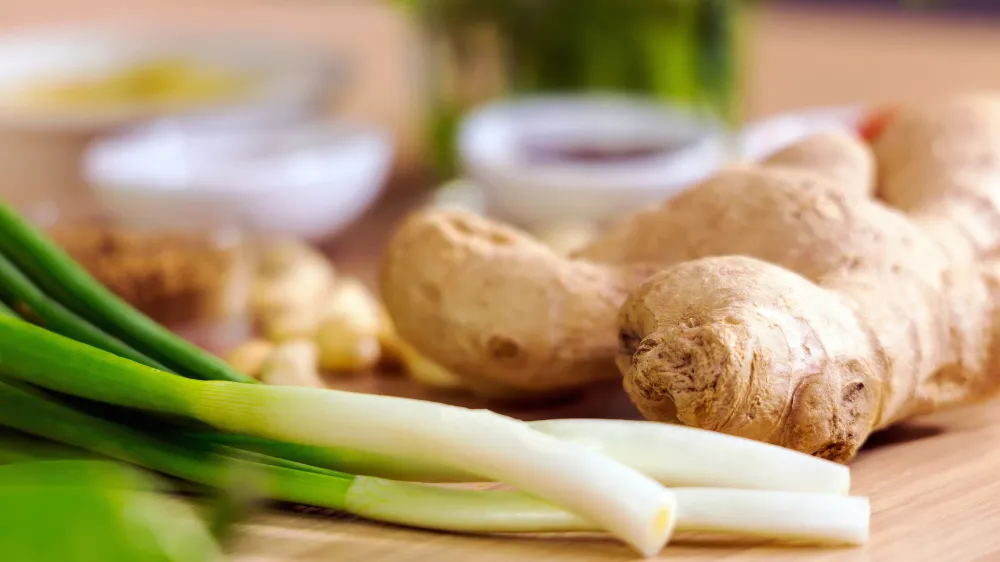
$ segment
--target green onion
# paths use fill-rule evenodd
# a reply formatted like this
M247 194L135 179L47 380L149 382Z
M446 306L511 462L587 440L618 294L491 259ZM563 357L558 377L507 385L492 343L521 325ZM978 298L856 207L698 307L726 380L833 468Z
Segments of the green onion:
M161 492L159 485L130 468L111 462L78 460L31 462L0 467L0 528L4 529L0 542L0 560L33 561L87 562L99 560L126 560L130 562L214 562L223 560L219 546L191 507Z
M672 488L677 500L677 532L714 533L796 541L814 544L852 545L866 544L869 536L870 505L867 498L826 494L716 488ZM519 492L480 492L390 481L358 476L349 491L346 499L350 512L372 519L424 526L438 518L463 521L465 531L490 531L563 532L600 530L595 524ZM413 503L401 504L396 500L401 496ZM371 501L371 497L384 498L390 501Z
M0 315L8 316L13 317L19 317L19 315L11 308L1 301L0 302Z
M233 447L245 451L252 451L275 457L292 460L308 465L327 468L353 474L416 482L447 483L465 483L481 481L480 477L463 470L455 469L430 460L403 458L397 455L387 455L352 449L310 446L242 435L222 434L191 434L186 437L210 444Z
M15 463L42 460L74 459L93 458L92 454L74 447L70 447L44 439L37 438L18 431L6 431L0 430L0 464L11 464Z
M421 458L442 457L447 465L512 485L594 521L646 554L659 551L671 534L676 514L674 496L668 489L644 475L602 455L530 429L525 423L496 414L416 400L327 390L199 381L173 376L68 339L16 319L0 318L0 373L64 393L112 404L189 417L229 432L311 445L364 450L382 454Z
M671 486L686 487L697 486L821 493L846 495L850 488L850 469L846 466L775 445L692 427L643 421L588 419L561 419L531 422L532 428L550 435L588 447L645 473L659 481Z
M257 381L235 370L223 360L205 352L136 310L102 285L51 240L36 229L5 204L0 204L0 252L46 294L85 319L183 376L208 380L229 380L248 383Z
M638 470L669 486L690 487L715 487L838 494L848 494L850 486L850 471L846 466L788 449L752 440L685 426L637 421L590 419L561 419L529 422L533 429L591 449ZM482 480L464 470L458 470L431 459L383 455L365 451L306 446L238 435L214 434L193 436L205 442L227 445L351 473L408 481L450 483Z
M224 489L239 485L233 480L241 475L258 476L269 498L342 510L370 519L440 530L471 532L557 532L601 530L596 524L520 492L458 489L351 475L224 447L217 452L161 440L106 421L90 417L24 389L0 381L0 423L68 444L194 482ZM679 504L678 530L723 532L812 541L857 544L867 536L867 500L827 494L808 494L703 488L677 489Z
M50 299L41 291L12 263L0 254L0 297L9 308L15 310L25 306L30 312L30 316L38 318L39 324L52 331L76 340L152 367L163 368L159 363L138 352L119 340L108 335L93 325L77 316L58 302Z
M225 448L214 452L206 448L184 446L155 438L119 425L83 414L24 389L0 381L0 424L190 481L218 488L232 486L234 475L259 475L269 498L347 511L377 520L451 531L515 532L522 531L571 530L582 525L579 519L523 494L461 490L351 475ZM593 524L587 524L588 530L594 530Z

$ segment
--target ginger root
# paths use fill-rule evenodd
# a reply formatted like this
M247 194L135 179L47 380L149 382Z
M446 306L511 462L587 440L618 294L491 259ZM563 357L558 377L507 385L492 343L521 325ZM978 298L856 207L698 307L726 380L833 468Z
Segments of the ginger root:
M613 363L617 348L617 311L632 288L663 266L702 256L741 253L775 261L801 255L820 261L842 242L835 227L843 220L869 223L867 210L855 217L848 207L873 187L851 185L841 189L818 172L811 172L789 159L770 166L740 166L724 172L659 207L645 210L616 226L567 259L522 231L458 209L425 209L412 214L396 230L385 253L381 275L381 296L400 334L421 353L462 378L528 393L550 393L620 376ZM872 155L860 141L831 133L810 141L813 148L842 153L840 161L861 160L854 168L870 169ZM861 252L867 240L859 238L849 241ZM814 244L807 233L829 234ZM816 263L816 270L830 269L825 263ZM848 259L834 253L834 260Z
M869 147L858 139L832 133L814 136L759 163L728 168L655 209L648 209L615 226L567 260L519 231L470 214L454 211L426 211L410 217L395 234L387 253L382 279L383 297L400 333L420 351L460 376L532 391L571 387L622 374L629 395L647 418L682 423L774 443L838 461L850 460L871 432L905 418L990 397L1000 391L1000 364L993 341L1000 341L1000 263L986 258L1000 243L1000 98L963 96L924 106L897 107ZM620 369L607 368L612 356Z
M432 361L421 354L411 345L399 337L396 333L392 331L383 335L381 342L382 347L391 358L400 364L411 379L428 387L450 390L464 389L466 386L461 378L452 373L442 366Z
M318 351L314 342L300 339L282 343L277 346L261 367L260 380L266 384L280 386L300 386L314 388L320 388L324 386L318 370Z
M269 340L277 342L312 337L316 332L322 319L321 307L316 307L332 289L336 279L334 268L326 258L305 243L292 239L287 239L269 244L262 252L258 276L252 290L251 310L261 331Z
M337 277L331 263L322 255L306 244L295 240L282 240L267 246L262 255L259 278L254 289L253 309L261 331L268 340L276 343L309 340L315 342L318 363L322 369L340 374L361 372L372 369L381 359L380 334L388 329L388 317L375 298L358 279ZM232 360L249 362L259 350L248 342Z
M260 376L263 366L275 347L274 343L261 339L250 339L240 344L227 355L226 361L237 370L253 378L260 378Z
M311 307L329 291L336 277L333 266L325 257L305 243L292 239L287 239L268 244L262 251L257 278L252 291L251 307L254 314L266 319L293 310L300 310Z
M534 233L537 240L545 244L561 255L568 255L584 247L596 237L596 227L584 221L578 222L559 222L538 230Z

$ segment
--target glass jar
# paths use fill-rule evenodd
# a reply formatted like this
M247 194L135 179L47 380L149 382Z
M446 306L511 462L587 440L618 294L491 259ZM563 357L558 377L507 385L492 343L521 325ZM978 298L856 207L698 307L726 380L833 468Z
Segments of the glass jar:
M468 110L500 97L540 94L612 93L637 96L716 115L721 122L734 126L739 121L738 92L738 39L742 0L399 0L409 4L420 21L429 49L431 102L428 132L434 167L441 180L456 174L456 138L460 121Z

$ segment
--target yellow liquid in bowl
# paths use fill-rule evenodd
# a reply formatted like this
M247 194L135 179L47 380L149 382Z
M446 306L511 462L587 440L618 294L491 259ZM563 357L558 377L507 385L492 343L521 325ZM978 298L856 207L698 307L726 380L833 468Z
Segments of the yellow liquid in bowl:
M182 59L155 59L127 67L117 72L97 77L56 80L31 86L22 91L20 97L25 104L41 109L94 111L135 107L158 109L185 107L236 100L250 91L253 82L249 77L204 66Z

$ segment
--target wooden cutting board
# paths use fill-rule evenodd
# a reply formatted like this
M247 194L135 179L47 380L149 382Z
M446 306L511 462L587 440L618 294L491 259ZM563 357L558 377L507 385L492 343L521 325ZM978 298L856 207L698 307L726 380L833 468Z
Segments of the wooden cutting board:
M687 535L678 535L658 559L671 562L705 560L853 562L931 561L960 562L1000 560L1000 403L923 418L875 436L852 466L853 494L868 496L872 504L871 541L865 548L827 549L782 546L761 541ZM594 562L638 560L639 556L622 544L604 536L466 536L383 525L336 514L297 512L291 509L255 516L244 528L233 549L234 562L316 561L405 562L509 562L528 560ZM595 389L572 403L506 413L528 419L552 417L608 417L639 418L618 384ZM398 377L368 377L334 386L355 390L422 397L476 407L476 402L467 398L429 393Z

